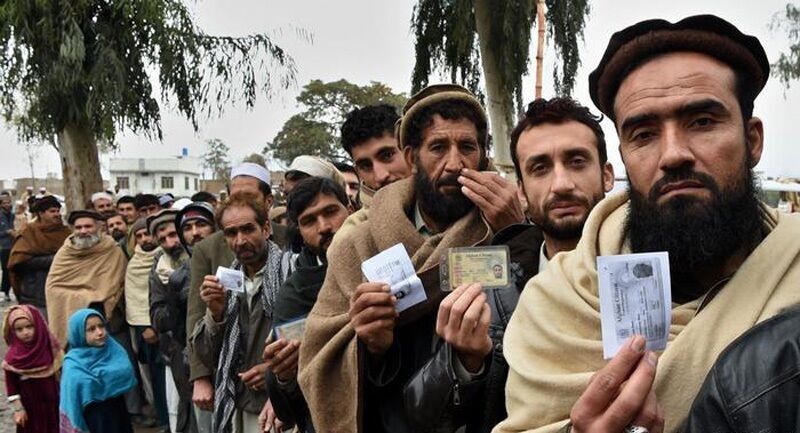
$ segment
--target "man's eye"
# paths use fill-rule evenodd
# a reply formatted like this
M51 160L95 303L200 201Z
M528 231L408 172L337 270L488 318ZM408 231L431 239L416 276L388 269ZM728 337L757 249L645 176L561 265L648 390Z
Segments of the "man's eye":
M708 117L703 117L695 120L693 123L694 126L702 127L706 127L710 126L714 124L714 120Z

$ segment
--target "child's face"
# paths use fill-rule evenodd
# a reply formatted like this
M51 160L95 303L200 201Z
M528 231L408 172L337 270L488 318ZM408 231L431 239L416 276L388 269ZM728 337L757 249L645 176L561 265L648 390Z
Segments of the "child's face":
M20 318L14 321L13 328L17 339L24 343L28 343L34 340L35 333L35 329L32 323L29 319L25 318Z
M92 346L101 347L105 345L107 335L105 325L101 318L97 316L90 316L86 321L85 327L86 339L88 345Z

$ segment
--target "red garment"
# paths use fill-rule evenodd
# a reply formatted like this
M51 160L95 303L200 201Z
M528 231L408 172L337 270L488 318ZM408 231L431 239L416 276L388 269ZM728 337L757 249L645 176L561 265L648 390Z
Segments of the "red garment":
M2 365L3 369L30 378L40 378L52 376L61 365L60 348L56 339L50 332L44 319L37 308L27 305L18 305L10 308L6 314L3 331L5 340L8 346L8 350ZM13 328L14 322L21 318L26 318L34 325L34 340L28 343L24 343L17 338Z

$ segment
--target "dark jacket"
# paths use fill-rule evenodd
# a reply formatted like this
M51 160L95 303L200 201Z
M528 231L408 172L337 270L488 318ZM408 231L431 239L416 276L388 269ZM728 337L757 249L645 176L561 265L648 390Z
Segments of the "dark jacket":
M709 433L800 432L800 350L800 309L794 309L762 322L745 333L727 347L716 361L694 401L683 430L687 432Z
M408 382L404 390L406 412L413 425L413 431L455 431L458 426L466 425L466 432L490 432L494 426L506 417L504 389L509 368L503 353L503 338L505 329L517 304L521 292L527 282L538 271L540 250L543 240L540 229L530 225L518 224L506 228L495 235L491 245L505 245L509 246L512 275L512 284L507 287L487 290L487 300L492 312L489 333L494 346L484 363L484 374L469 381L462 381L457 377L453 363L454 354L450 345L440 342L433 356Z
M275 300L275 306L273 312L273 321L276 326L301 317L307 316L316 301L320 289L324 281L328 263L319 264L317 257L308 247L303 247L295 263L295 270L287 279L282 286ZM267 384L271 401L277 416L285 423L297 425L302 432L310 433L315 431L306 402L297 382L296 378L285 383L280 383L270 371L267 376Z
M49 254L34 257L17 265L14 270L19 282L19 287L15 287L19 304L30 304L42 308L46 307L45 287L48 274L54 258L55 254Z
M14 224L15 218L15 214L11 212L6 213L5 211L0 209L0 250L10 250L13 242L13 237L11 234L5 233L9 230L14 230L15 228Z

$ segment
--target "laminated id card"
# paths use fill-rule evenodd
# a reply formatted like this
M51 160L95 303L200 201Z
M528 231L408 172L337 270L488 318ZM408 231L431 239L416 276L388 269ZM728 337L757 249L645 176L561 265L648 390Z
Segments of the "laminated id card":
M440 270L441 290L446 291L451 291L461 285L479 283L485 288L503 287L510 284L510 254L507 246L481 246L477 247L468 247L450 248L447 254L443 256Z

